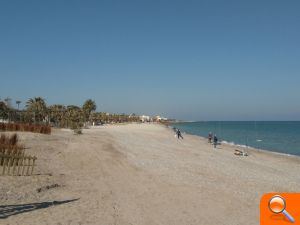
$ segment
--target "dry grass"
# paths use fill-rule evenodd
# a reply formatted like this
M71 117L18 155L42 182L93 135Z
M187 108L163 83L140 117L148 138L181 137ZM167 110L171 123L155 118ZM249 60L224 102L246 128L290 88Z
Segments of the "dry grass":
M0 123L0 131L20 131L37 133L46 134L51 134L51 128L50 126L42 125L24 124L20 123Z

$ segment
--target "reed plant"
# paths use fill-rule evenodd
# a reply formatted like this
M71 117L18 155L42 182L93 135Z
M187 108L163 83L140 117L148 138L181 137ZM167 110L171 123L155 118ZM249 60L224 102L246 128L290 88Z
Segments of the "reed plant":
M47 125L28 124L16 123L0 123L0 131L21 131L37 133L46 134L51 134L51 127Z

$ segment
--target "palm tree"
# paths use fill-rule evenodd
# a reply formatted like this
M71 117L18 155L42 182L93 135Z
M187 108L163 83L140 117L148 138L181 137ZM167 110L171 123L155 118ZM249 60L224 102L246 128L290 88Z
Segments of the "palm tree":
M35 122L39 122L39 123L43 121L47 115L47 107L44 99L40 97L34 97L36 98L31 98L27 101L26 106L27 112L32 115L33 114L34 123Z
M87 99L83 105L82 109L84 113L85 121L89 121L90 117L92 112L96 110L96 105L94 101L90 99L88 99L88 101Z
M74 129L74 130L79 129L83 126L83 122L84 118L83 112L80 107L73 105L69 105L68 107L67 105L66 117L68 125L69 128Z
M7 107L6 103L5 103L2 101L0 101L0 119L8 119L9 108Z
M104 123L108 120L107 119L106 113L102 112L98 112L97 114L96 112L96 118L97 122Z
M14 119L16 119L20 121L21 121L22 113L20 113L19 108L21 101L19 100L16 101L17 107L17 111L16 109L15 114L16 118Z
M64 127L65 125L65 115L66 107L64 105L56 104L48 107L48 109L50 117L50 122L54 122L55 126Z
M10 122L12 117L13 111L14 111L11 105L11 100L13 100L9 97L8 97L4 99L5 104L7 108L8 121Z
M18 111L19 110L19 106L21 102L20 100L17 100L16 103L18 107Z
M67 110L80 110L80 107L75 105L68 105L67 108Z

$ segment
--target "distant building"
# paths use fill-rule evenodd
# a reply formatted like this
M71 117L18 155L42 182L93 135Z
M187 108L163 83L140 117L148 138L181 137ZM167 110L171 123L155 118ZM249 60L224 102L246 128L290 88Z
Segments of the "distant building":
M135 113L131 113L129 116L129 118L133 118L137 116L136 115Z
M143 115L139 117L141 122L151 122L151 117L149 116Z
M158 115L154 117L153 116L153 121L157 122L166 121L168 120L168 118L162 117Z

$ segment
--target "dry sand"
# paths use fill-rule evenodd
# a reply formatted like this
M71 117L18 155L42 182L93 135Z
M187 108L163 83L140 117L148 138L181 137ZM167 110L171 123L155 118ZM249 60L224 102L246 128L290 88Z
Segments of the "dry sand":
M154 225L158 224L167 225L255 225L259 224L259 201L264 192L299 192L300 174L300 158L250 150L248 157L240 157L233 154L235 147L222 145L215 150L205 139L190 135L184 135L184 140L177 140L171 130L160 125L150 124L131 124L106 126L84 130L84 135L74 135L70 130L55 130L52 135L43 135L27 133L19 133L21 140L28 148L27 152L38 156L38 164L34 176L26 177L16 177L0 176L0 224L51 225L65 224L70 225L88 224L103 225ZM60 202L58 201L75 200L72 202Z

